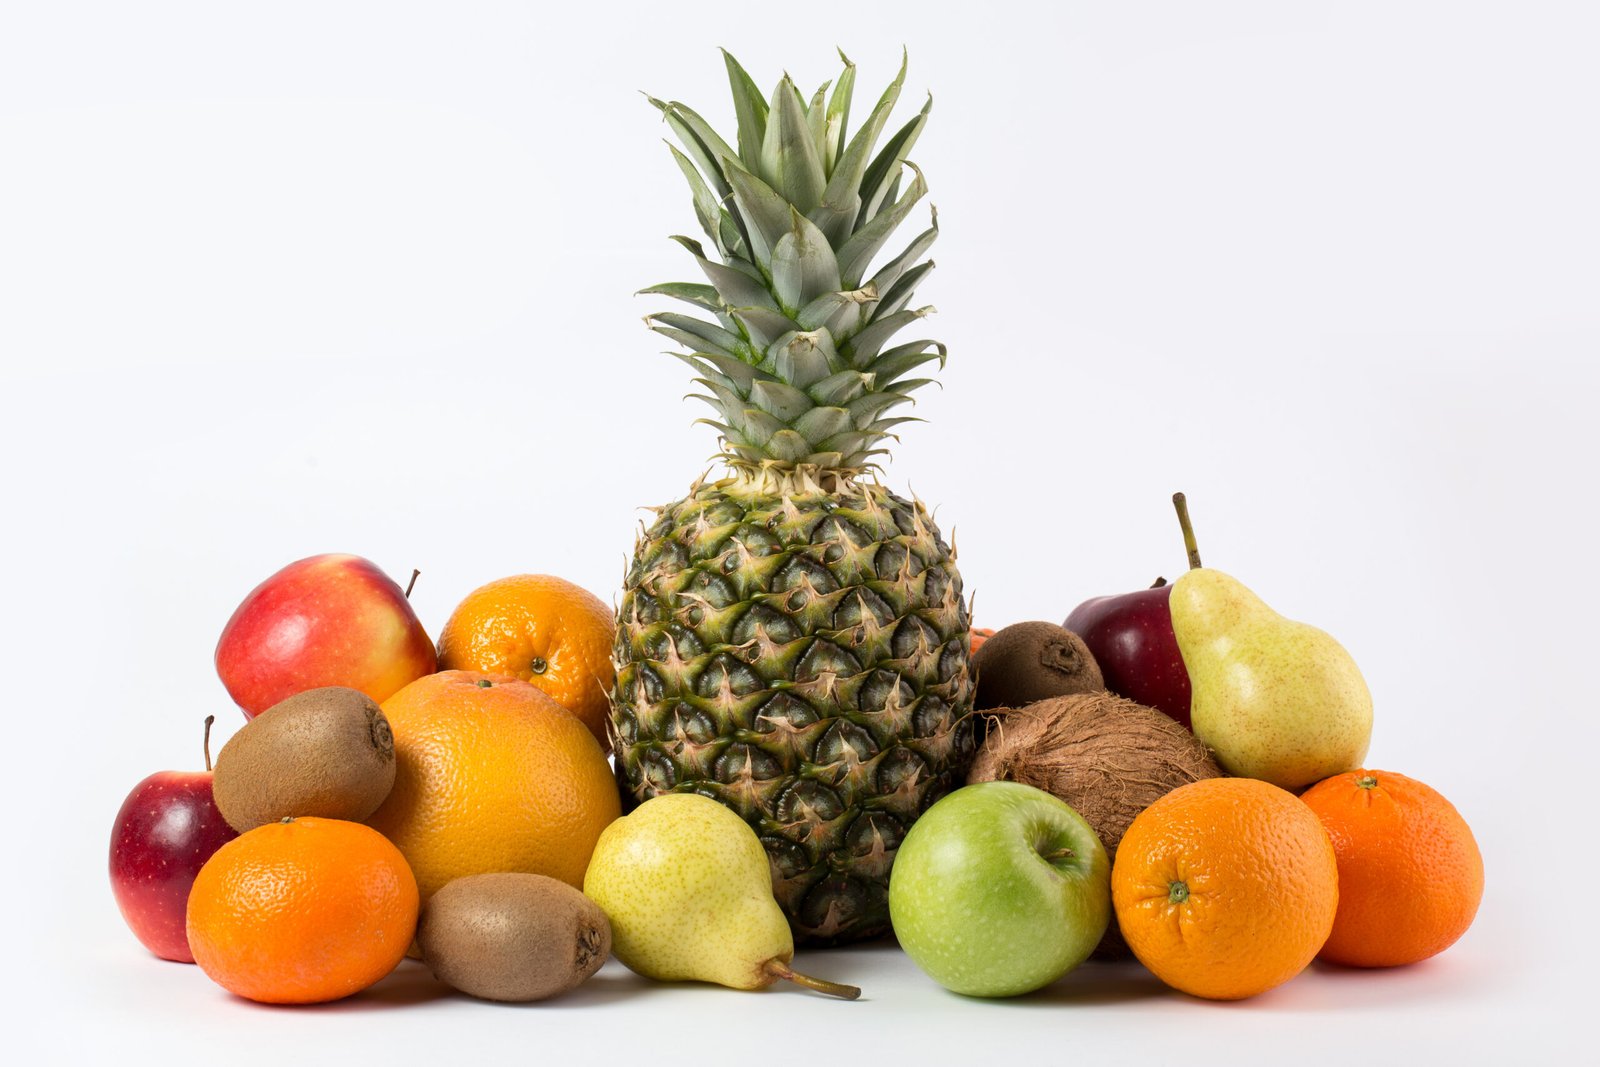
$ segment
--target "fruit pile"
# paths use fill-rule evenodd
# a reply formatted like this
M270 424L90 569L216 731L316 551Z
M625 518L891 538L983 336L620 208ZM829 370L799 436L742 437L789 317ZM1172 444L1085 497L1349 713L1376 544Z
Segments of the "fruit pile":
M938 341L892 339L932 309L912 306L938 220L890 257L879 254L927 190L909 155L929 118L927 106L879 145L905 80L905 66L852 134L853 64L808 99L786 75L768 98L728 55L738 132L726 140L688 106L657 100L707 242L677 237L707 280L651 287L702 314L653 314L650 327L684 346L721 440L724 471L662 508L637 542L614 615L594 594L547 574L507 577L469 593L431 641L400 585L358 556L323 555L288 565L248 594L221 631L215 666L247 721L222 749L204 773L151 775L117 814L111 845L112 886L129 927L157 956L192 962L233 994L268 1003L327 1002L367 988L413 954L453 989L494 1001L539 1001L577 987L612 955L643 976L755 989L783 980L846 998L860 990L794 971L795 944L835 945L889 933L934 981L968 996L1013 996L1043 987L1091 957L1133 957L1174 988L1208 999L1248 998L1293 978L1316 957L1365 968L1413 963L1446 949L1471 925L1482 891L1482 863L1471 833L1452 805L1418 781L1365 767L1373 703L1351 656L1325 632L1278 616L1236 579L1202 566L1183 496L1175 497L1191 568L1173 584L1085 602L1065 620L974 630L955 556L924 507L874 477L923 369L946 358Z

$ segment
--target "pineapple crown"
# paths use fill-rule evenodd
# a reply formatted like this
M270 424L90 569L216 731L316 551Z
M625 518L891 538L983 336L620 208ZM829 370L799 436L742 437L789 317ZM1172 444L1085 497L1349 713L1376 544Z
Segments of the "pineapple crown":
M782 472L808 469L846 477L870 468L895 426L918 419L888 415L931 379L907 377L918 368L946 358L943 344L925 339L888 346L895 333L934 309L909 307L915 286L934 265L922 258L937 236L937 217L894 259L867 275L881 249L927 189L921 172L906 158L927 121L932 99L873 155L906 76L906 60L859 130L846 140L856 66L840 51L844 72L806 100L786 73L768 101L733 55L724 52L737 118L736 150L687 105L650 98L683 148L668 146L690 186L697 218L717 257L689 236L674 237L694 258L710 283L665 283L641 291L683 300L716 318L663 312L647 317L649 327L690 350L670 353L692 366L717 419L699 419L719 430L724 460L736 468ZM901 181L908 168L913 179L902 193Z

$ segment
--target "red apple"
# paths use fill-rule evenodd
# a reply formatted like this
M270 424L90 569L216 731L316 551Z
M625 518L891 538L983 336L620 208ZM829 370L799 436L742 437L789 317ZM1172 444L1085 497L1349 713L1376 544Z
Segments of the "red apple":
M238 835L225 821L213 800L209 732L215 717L206 717L206 770L202 772L164 771L148 776L133 789L119 811L112 830L109 867L113 893L126 923L146 948L163 959L193 963L186 935L186 908L190 890L201 867L221 846Z
M372 562L353 555L323 554L292 563L263 581L245 598L224 627L214 656L218 674L232 697L249 719L288 697L312 688L339 686L357 689L379 703L412 681L437 670L436 651L401 588Z
M1161 711L1187 727L1190 723L1191 684L1174 635L1169 604L1171 589L1165 583L1131 593L1093 598L1077 606L1067 618L1063 626L1081 637L1100 667L1108 691Z

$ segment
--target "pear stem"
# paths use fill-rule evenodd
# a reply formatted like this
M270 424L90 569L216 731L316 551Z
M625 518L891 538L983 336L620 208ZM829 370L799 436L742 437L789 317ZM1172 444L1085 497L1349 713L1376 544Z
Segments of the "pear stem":
M862 993L859 987L826 981L793 971L782 959L774 958L767 961L762 967L762 972L774 979L786 980L820 993L848 1000L858 999Z
M207 715L204 721L203 746L205 761L205 768L206 772L211 772L213 768L211 756L209 748L209 739L212 726L215 720L215 715Z
M1184 539L1190 569L1197 569L1202 567L1196 540L1188 511L1185 495L1181 492L1177 492L1173 496L1172 500L1177 513Z

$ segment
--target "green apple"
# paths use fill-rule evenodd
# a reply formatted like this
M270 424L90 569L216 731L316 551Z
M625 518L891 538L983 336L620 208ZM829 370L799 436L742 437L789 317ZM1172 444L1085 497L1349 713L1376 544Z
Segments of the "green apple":
M922 970L951 991L972 996L999 997L1020 995L1050 984L1085 960L1104 935L1111 917L1110 864L1097 834L1071 806L1041 790L1014 782L994 781L963 787L937 802L915 822L900 847L892 869L889 893L891 922L901 946Z

